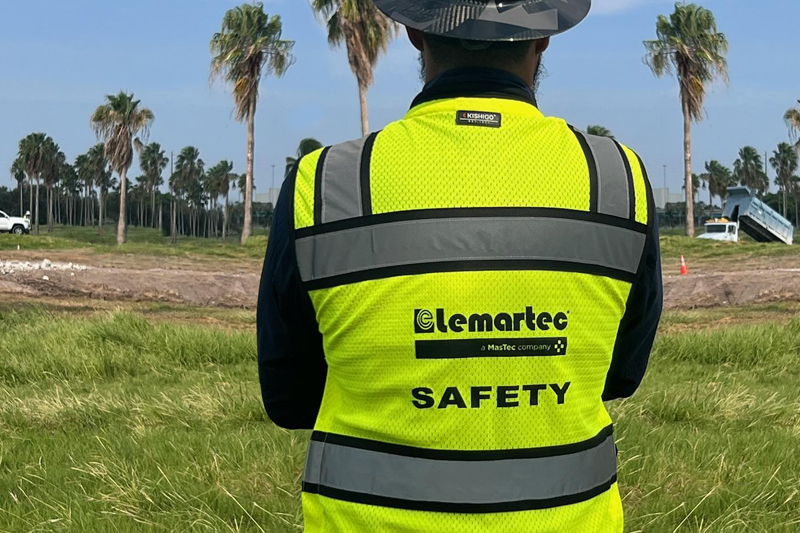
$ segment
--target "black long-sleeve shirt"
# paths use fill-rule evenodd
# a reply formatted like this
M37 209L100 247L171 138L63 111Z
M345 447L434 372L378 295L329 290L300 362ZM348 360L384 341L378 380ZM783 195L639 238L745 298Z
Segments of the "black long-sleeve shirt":
M277 425L290 429L310 429L314 426L321 402L327 371L322 339L309 295L302 286L295 255L293 198L295 175L291 174L283 184L275 212L260 287L257 316L259 373L264 405L269 416ZM636 391L644 376L661 314L663 295L657 221L651 193L648 188L651 215L643 258L629 297L626 312L621 323L603 396L604 401L628 397ZM493 92L529 90L524 83L511 75L475 70L475 79ZM427 95L449 94L452 82L447 73L427 84L417 101L425 100ZM471 75L461 69L457 74L459 85Z

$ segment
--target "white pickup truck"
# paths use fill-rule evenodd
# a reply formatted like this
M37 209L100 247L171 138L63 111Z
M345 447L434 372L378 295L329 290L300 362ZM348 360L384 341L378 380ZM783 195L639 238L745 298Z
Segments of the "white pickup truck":
M9 232L18 235L25 233L29 233L30 229L30 220L26 218L14 217L9 216L4 212L0 211L0 233Z

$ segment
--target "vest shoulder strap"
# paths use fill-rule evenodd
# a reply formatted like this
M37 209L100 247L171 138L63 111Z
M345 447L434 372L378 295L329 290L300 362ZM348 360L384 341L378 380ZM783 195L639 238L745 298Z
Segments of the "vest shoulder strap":
M587 134L578 130L573 129L585 153L590 169L590 173L596 181L593 191L592 211L602 214L631 220L646 224L648 219L647 206L647 198L644 167L635 153L611 138Z
M299 179L307 181L313 180L313 200L306 203L307 207L313 206L313 223L302 226L328 224L371 214L372 210L370 186L370 166L372 149L377 132L366 137L324 148L313 163L313 171L309 164L304 169L301 162Z

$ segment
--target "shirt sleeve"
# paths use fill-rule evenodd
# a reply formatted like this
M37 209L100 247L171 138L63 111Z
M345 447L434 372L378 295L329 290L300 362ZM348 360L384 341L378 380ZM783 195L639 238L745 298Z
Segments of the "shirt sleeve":
M603 400L607 401L631 397L639 387L645 375L662 312L663 302L663 287L658 225L656 211L651 188L645 174L650 215L644 253L628 299L626 311L621 322L603 395Z
M310 297L302 286L297 265L294 237L294 210L293 201L296 170L284 181L274 213L260 285L257 312L257 343L259 374L263 401L267 414L276 425L289 429L313 429L322 399L327 372L322 339Z

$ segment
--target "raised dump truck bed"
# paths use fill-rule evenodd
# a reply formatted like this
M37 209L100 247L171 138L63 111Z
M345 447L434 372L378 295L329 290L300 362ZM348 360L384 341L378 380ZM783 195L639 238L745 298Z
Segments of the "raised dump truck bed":
M723 217L739 224L741 230L755 240L759 242L782 242L788 245L793 245L794 227L790 222L753 195L750 189L746 187L734 187L728 189L728 195L726 201Z

